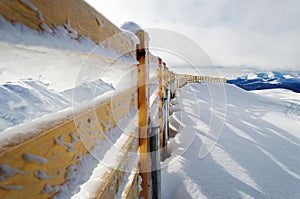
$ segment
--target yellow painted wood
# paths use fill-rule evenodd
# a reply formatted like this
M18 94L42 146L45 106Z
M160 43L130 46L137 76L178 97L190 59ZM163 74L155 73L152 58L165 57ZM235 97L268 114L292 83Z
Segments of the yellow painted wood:
M159 106L159 119L160 135L160 146L161 152L162 154L163 142L163 72L162 65L162 61L159 57L158 63L159 67L158 77L159 75L159 99L160 97Z
M168 81L167 74L167 68L166 63L163 63L163 94L166 98L167 92L167 85Z
M77 31L78 36L85 36L96 42L96 43L103 42L104 46L108 44L107 40L110 38L110 46L115 50L121 54L134 50L134 42L126 43L124 38L129 38L126 34L122 33L120 29L112 23L83 0L29 0L38 10L33 10L20 0L0 0L0 14L8 21L20 23L35 30L42 31L41 24L43 23L52 29L57 25L64 27L65 25L69 23L73 29ZM121 34L118 36L112 38L112 35ZM42 15L42 18L38 17Z
M139 134L140 156L140 169L142 180L142 188L141 195L146 199L148 199L149 195L148 184L148 163L149 165L148 156L148 140L147 135L148 113L148 89L147 84L149 80L148 68L148 64L146 61L146 46L148 46L148 43L145 32L141 30L135 33L140 40L140 44L137 45L137 60L139 61L138 68L138 98L139 120Z
M116 127L116 121L124 117L131 109L136 107L136 96L133 90L129 90L97 105L94 110L89 110L86 112L76 116L72 119L59 125L54 128L47 131L36 137L18 145L10 148L0 154L0 164L1 168L0 173L2 180L0 183L0 198L49 198L56 193L42 194L44 186L49 185L53 187L62 185L66 182L67 168L79 162L79 157L89 152L95 143L96 139L100 140L104 140L104 134L109 132L110 129ZM45 171L49 178L45 179L38 179L37 174L42 171ZM7 172L3 169L8 167L15 171L11 176L6 176ZM34 155L35 160L29 161L25 157ZM107 126L107 120L112 121ZM118 111L110 112L117 108ZM103 125L106 124L106 129Z
M138 137L138 130L137 128L133 136L129 137L126 143L121 149L124 153L116 168L117 169L110 169L110 170L107 174L104 180L104 182L100 188L99 191L96 196L97 199L101 199L114 198L114 197L122 183L124 179L123 180L124 175L127 170L128 166L133 159L132 160L133 156L137 153L138 146L139 148Z

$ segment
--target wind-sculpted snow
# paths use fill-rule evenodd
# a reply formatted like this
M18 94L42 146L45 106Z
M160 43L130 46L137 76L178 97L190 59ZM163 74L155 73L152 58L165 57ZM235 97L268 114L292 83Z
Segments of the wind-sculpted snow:
M79 103L85 100L91 100L105 92L113 90L114 88L111 84L107 84L100 79L93 82L94 83L88 82L86 82L78 86L73 89L69 89L62 92L61 94L62 94L73 100L73 102L76 101L76 103Z
M270 72L266 73L251 73L245 76L239 77L235 79L230 80L226 81L231 84L234 84L246 90L253 90L272 89L279 88L288 89L292 91L300 93L300 73L298 72Z
M38 80L29 79L26 79L14 82L7 82L6 84L0 85L0 132L5 129L42 116L46 114L56 112L65 108L72 106L73 98L78 103L87 100L91 100L100 95L106 92L114 89L112 85L106 83L101 80L97 80L92 82L87 82L72 89L69 89L60 93L56 91L49 89L48 85ZM72 96L74 92L75 96Z
M218 89L210 89L218 86L211 83L195 83L187 85L177 92L177 99L172 102L170 126L177 134L169 140L169 152L170 156L162 165L162 198L229 198L233 199L248 198L259 198L263 199L276 198L300 198L300 192L300 147L299 120L292 119L285 115L298 111L299 106L290 106L291 101L300 105L300 94L291 92L272 92L268 90L259 91L258 93L246 91L233 85L225 85L226 93L226 116L223 129L219 138L215 140L215 132L211 132L211 118L216 117L222 118L221 110L213 108L214 93L220 94ZM199 157L199 152L203 147L208 149L209 153L204 157ZM214 147L209 151L210 144L207 140L216 141ZM271 92L267 96L265 92Z

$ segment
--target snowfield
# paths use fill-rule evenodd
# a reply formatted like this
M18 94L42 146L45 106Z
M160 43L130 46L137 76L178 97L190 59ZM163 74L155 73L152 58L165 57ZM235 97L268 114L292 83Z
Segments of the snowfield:
M177 98L173 101L171 121L171 128L178 132L175 137L169 140L169 149L170 157L162 164L162 198L265 198L300 198L300 144L299 121L286 117L285 111L290 99L280 91L277 97L276 90L272 91L272 97L243 90L233 85L225 85L227 99L225 107L221 96L217 98L211 98L215 93L222 93L223 86L210 83L194 83L185 86L177 92ZM215 128L211 125L212 118L218 118L217 122L223 122L223 129L219 137L217 132L206 133ZM204 156L200 156L205 147L209 153ZM294 100L300 101L298 97Z

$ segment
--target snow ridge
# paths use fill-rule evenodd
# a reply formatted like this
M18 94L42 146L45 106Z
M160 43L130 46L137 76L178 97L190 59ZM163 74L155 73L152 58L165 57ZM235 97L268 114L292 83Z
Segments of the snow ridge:
M91 82L86 82L78 86L73 89L69 89L62 92L55 91L48 88L49 84L29 78L14 82L8 82L4 85L0 85L0 124L0 131L6 130L5 129L42 116L46 114L55 112L72 106L73 99L78 103L88 100L91 100L98 96L99 96L108 91L114 90L113 86L102 81L103 80L98 80Z

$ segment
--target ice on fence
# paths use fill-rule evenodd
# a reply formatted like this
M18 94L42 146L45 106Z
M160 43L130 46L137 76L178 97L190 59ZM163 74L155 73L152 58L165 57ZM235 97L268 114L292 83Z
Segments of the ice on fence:
M38 9L35 5L34 7L34 4L31 4L33 3L29 1L31 0L20 0L23 4L34 11L38 11Z
M22 156L25 162L33 162L39 164L47 164L48 160L46 158L39 156L29 153L24 153L26 154L22 154L24 155Z

